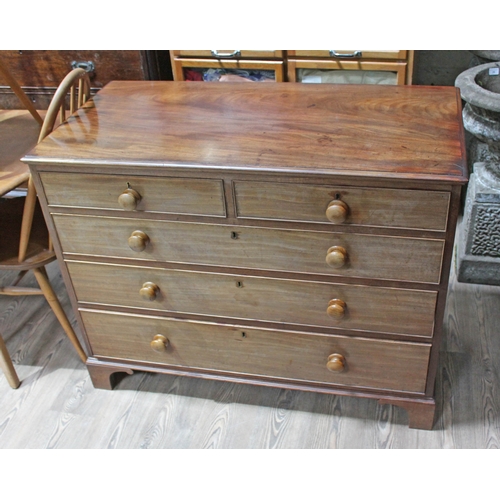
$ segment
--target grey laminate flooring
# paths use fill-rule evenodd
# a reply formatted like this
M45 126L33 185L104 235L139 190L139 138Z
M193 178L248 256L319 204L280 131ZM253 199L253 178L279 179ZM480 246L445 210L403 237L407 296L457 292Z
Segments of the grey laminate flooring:
M284 448L289 449L370 448L499 448L500 442L500 287L457 283L453 274L445 322L445 331L436 389L438 407L434 431L408 429L405 410L390 406L379 406L375 400L340 397L171 376L139 373L124 378L113 391L95 390L86 371L42 297L0 297L0 328L22 383L19 389L13 391L0 373L0 448L7 449L186 448ZM75 323L56 262L48 267L50 278L70 318ZM24 279L26 283L34 279L28 275ZM1 282L9 276L2 274Z

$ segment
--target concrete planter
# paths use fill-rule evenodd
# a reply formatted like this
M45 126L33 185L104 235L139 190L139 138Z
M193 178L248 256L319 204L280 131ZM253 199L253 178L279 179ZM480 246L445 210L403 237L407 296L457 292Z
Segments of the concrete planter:
M454 85L460 89L462 98L466 103L463 110L464 128L476 139L476 145L470 148L469 155L474 155L473 172L470 177L463 219L460 225L457 240L457 269L459 281L495 285L500 285L500 61L473 67L459 74Z
M492 61L500 61L500 51L477 50L471 50L470 52L475 55L480 63L488 63Z

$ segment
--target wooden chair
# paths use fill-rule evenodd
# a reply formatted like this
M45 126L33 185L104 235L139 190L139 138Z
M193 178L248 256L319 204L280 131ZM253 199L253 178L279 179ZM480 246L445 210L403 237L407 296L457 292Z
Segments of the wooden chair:
M22 151L17 151L13 158L11 148L2 148L10 153L7 160L0 159L0 222L0 271L17 271L18 275L11 285L0 288L0 295L44 295L47 301L83 362L86 362L87 357L80 344L48 279L45 266L56 259L28 167L18 160L32 148ZM42 122L36 120L41 127L37 143L44 139L53 129L57 121L61 123L66 122L67 98L69 92L69 113L71 114L90 98L90 83L87 73L82 69L75 69L68 74L58 87ZM0 334L0 367L4 372L11 387L17 388L20 384L4 342ZM35 288L19 286L20 281L29 270L33 272L40 288ZM24 104L29 100L15 81L7 79L12 88ZM15 188L27 183L26 197L9 197L9 193ZM0 140L10 140L9 134L2 134L0 129ZM0 70L4 76L9 72L0 62ZM28 111L34 116L39 114L33 109Z

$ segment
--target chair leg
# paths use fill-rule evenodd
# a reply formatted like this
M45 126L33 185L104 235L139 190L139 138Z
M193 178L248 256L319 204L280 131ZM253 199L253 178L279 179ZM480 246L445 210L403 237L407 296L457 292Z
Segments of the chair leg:
M0 334L0 367L4 373L10 386L14 389L18 388L20 384L19 379L15 370L11 359L4 342Z
M19 263L25 260L29 242L32 225L37 197L37 195L33 181L30 175L28 182L28 188L23 212L21 230L18 259Z
M65 313L57 297L50 284L45 268L41 267L33 270L39 285L46 299L67 335L83 362L86 363L87 357L81 346L81 345L67 318Z

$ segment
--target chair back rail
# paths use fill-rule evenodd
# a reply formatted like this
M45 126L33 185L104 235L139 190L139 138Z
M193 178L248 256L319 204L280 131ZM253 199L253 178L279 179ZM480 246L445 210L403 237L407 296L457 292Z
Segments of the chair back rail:
M90 97L90 81L87 72L80 68L76 68L69 73L63 80L56 91L51 101L40 132L38 142L44 139L53 129L58 114L61 123L66 122L66 99L69 92L69 111L71 115L86 102Z

